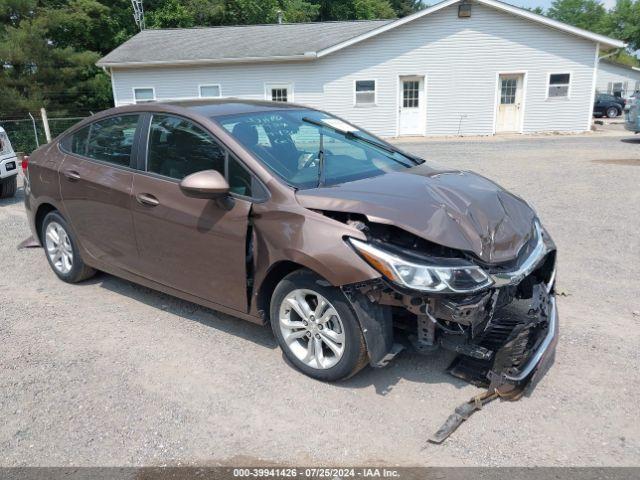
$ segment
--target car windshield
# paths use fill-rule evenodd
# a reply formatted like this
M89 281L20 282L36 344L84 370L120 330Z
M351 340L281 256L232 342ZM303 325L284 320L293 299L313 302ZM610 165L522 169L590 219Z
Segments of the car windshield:
M259 159L291 186L302 189L326 185L332 185L383 174L389 172L412 167L423 161L403 154L379 140L334 117L318 111L302 109L258 112L218 117L214 119L218 122Z

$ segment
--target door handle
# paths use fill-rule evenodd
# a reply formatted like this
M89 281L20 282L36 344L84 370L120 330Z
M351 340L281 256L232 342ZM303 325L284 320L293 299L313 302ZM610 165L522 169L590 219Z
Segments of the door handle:
M144 193L142 193L135 196L138 203L142 205L154 207L159 205L160 203L156 197L150 194Z
M77 181L81 179L80 175L77 171L73 170L67 170L64 172L64 176L70 181Z

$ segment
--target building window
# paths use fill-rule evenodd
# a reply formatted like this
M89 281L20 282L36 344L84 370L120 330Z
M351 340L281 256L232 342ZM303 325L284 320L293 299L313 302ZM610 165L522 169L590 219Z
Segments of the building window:
M375 105L376 101L376 84L375 80L360 80L355 82L355 102L356 106L370 106Z
M551 98L568 98L569 96L570 81L571 73L559 73L555 74L549 74L548 97Z
M221 89L220 85L201 85L199 88L199 96L202 98L216 98L221 97Z
M614 84L613 82L612 94L616 97L624 97L625 93L625 91L624 86L622 82L615 82Z
M288 93L287 88L272 88L271 91L271 100L275 102L288 102Z
M277 102L293 102L293 89L292 85L284 84L265 84L265 99L270 101Z
M134 99L136 103L149 102L155 100L155 93L154 88L134 88Z

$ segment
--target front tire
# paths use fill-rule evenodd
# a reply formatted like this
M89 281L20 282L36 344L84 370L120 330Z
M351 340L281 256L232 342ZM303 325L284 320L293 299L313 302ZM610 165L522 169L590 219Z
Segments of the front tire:
M606 116L609 118L613 118L617 117L620 113L618 109L615 107L609 107L606 112Z
M46 215L43 221L41 231L41 241L45 251L47 259L54 273L62 280L68 283L77 283L87 279L95 275L96 271L84 263L80 255L77 242L65 219L57 211L52 211Z
M285 277L277 286L272 296L270 314L272 330L286 358L301 372L313 378L323 381L335 381L345 379L355 374L367 364L367 352L360 324L347 299L340 289L329 285L324 279L307 270L298 270Z
M17 175L14 175L13 177L0 180L0 199L9 198L13 197L17 190Z

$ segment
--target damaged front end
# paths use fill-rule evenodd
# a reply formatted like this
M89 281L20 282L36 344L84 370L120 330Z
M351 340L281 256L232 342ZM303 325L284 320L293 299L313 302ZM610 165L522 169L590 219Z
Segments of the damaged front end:
M380 320L372 333L365 318L365 335L376 336L381 348L374 348L370 355L373 366L383 366L400 350L397 345L402 339L400 333L405 332L406 343L420 353L429 354L441 348L459 353L448 370L451 374L504 396L517 393L549 364L553 357L558 329L554 292L556 253L555 244L537 220L514 259L500 264L489 264L470 254L434 244L396 227L378 224L362 219L348 220L366 235L367 242L347 239L357 253L383 275L380 279L342 287L360 315L375 313Z

